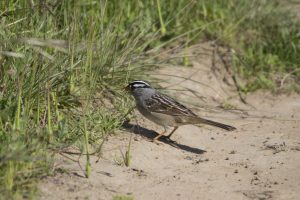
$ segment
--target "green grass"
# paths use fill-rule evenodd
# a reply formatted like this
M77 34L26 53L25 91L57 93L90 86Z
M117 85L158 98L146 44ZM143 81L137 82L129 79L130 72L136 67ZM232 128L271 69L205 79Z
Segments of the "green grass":
M164 61L157 59L161 48L172 46L181 45L186 47L201 40L214 40L217 44L235 51L231 56L231 66L236 74L244 79L240 86L244 92L252 91L261 88L278 88L279 84L297 88L300 73L299 69L300 27L295 17L287 13L277 1L268 0L264 1L231 0L193 1L186 0L170 1L151 0L147 1L126 1L110 0L94 1L76 0L40 1L14 0L15 1L0 1L0 199L23 198L34 198L37 192L36 185L41 178L53 172L53 155L69 146L76 146L87 156L86 177L90 175L89 155L98 149L106 135L119 129L132 104L122 90L128 81L137 78L145 78L145 72L151 70ZM130 144L125 159L129 166L130 156ZM189 65L188 58L184 58L183 64Z
M205 37L216 41L219 45L233 49L235 51L231 55L231 65L235 72L244 79L244 84L240 86L244 92L254 91L261 88L277 90L283 86L279 84L286 74L290 74L291 79L287 87L299 85L300 77L300 59L298 55L300 51L300 27L299 18L295 17L296 12L287 11L283 1L275 1L271 0L261 1L240 1L234 0L228 1L214 0L212 1L199 3L194 12L203 17L201 23L215 22L204 31Z
M86 176L88 177L90 173L89 155L92 151L92 145L96 146L102 142L105 135L119 128L131 105L129 101L123 97L122 89L133 74L139 74L150 62L144 55L144 50L155 34L145 32L152 27L140 20L129 22L122 18L126 9L111 14L107 2L83 1L58 1L58 5L35 5L32 10L26 1L7 1L9 7L1 7L2 16L0 35L1 41L0 74L1 96L0 107L1 111L0 130L0 192L3 198L22 197L34 194L36 181L51 171L53 163L51 155L68 146L78 146L87 157Z
M116 195L118 196L114 196L113 199L114 200L133 200L135 199L131 196L122 196Z

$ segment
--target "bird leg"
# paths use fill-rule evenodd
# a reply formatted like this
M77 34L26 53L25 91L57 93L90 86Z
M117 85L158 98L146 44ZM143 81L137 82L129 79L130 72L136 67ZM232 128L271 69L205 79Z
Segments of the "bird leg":
M174 128L171 132L167 137L168 138L170 138L174 132L178 129L178 127L174 127Z
M164 126L164 131L158 134L153 140L155 141L159 139L160 137L164 136L165 132L166 134L166 129Z

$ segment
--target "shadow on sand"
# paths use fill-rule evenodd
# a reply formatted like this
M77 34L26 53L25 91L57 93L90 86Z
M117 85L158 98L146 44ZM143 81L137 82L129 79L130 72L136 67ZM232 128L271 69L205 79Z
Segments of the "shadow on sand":
M134 125L127 122L124 122L122 126L124 128L129 131L143 136L151 140L158 135L158 133L152 130L147 129L142 127L138 125ZM205 150L200 149L192 147L187 146L182 144L180 144L175 141L170 139L165 136L161 136L163 137L159 138L159 141L169 145L175 148L176 148L189 152L197 154L202 154L206 152Z

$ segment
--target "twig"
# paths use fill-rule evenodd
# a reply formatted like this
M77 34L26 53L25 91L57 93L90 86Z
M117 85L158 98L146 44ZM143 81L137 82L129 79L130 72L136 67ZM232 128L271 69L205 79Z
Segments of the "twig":
M242 92L239 85L237 81L236 75L229 69L231 69L229 64L227 60L224 59L225 55L220 52L218 48L217 49L217 54L221 60L227 72L231 77L233 81L237 91L240 99L242 103L247 104L245 105L249 105L253 108L255 108L255 107L249 104L242 95ZM230 51L229 47L227 52L231 52Z
M280 86L280 88L282 88L285 81L289 76L298 71L300 71L300 68L296 68L296 69L285 75L281 81Z

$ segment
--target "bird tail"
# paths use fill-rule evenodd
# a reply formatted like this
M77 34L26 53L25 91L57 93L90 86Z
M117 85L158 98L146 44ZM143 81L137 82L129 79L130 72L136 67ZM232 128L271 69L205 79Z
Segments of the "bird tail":
M228 125L213 121L201 118L197 118L199 123L207 124L213 126L224 129L228 131L232 131L237 129L236 128L232 126Z

